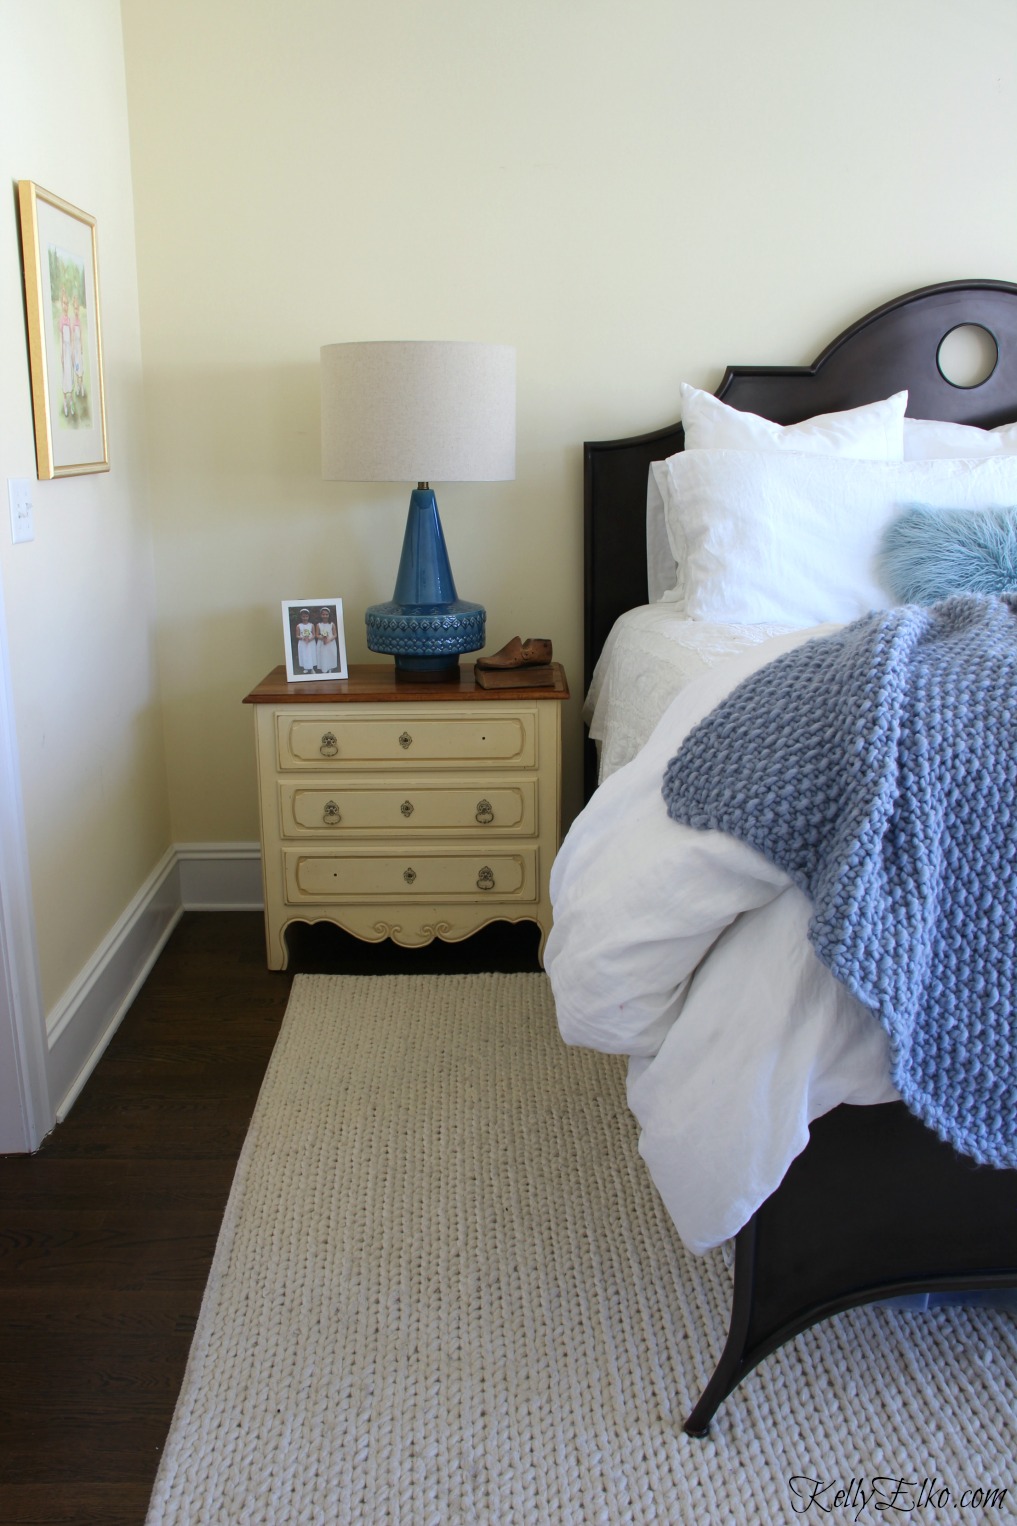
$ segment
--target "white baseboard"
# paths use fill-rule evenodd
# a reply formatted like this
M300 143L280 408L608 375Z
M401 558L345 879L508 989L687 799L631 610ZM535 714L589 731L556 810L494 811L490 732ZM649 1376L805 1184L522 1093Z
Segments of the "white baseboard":
M48 1015L46 1023L50 1096L58 1101L55 1122L64 1119L138 993L184 910L260 910L263 904L259 843L245 844L187 844L171 847L72 985Z
M181 900L184 910L262 910L263 902L260 845L255 842L236 844L178 844L175 850L180 871Z

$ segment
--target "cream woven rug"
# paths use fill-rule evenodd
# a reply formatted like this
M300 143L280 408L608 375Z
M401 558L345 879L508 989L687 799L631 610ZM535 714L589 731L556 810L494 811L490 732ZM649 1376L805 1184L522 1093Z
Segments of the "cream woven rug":
M149 1526L425 1525L540 1526L787 1521L1010 1520L1017 1504L1015 1326L1006 1313L939 1310L933 1316L862 1310L825 1323L764 1362L722 1407L705 1442L684 1437L680 1422L711 1372L725 1338L731 1278L720 1252L699 1260L685 1254L646 1176L625 1102L623 1062L561 1045L545 976L298 977L236 1174L183 1386L150 1507ZM973 1490L1008 1489L1002 1509L974 1498ZM876 1509L901 1479L895 1510Z

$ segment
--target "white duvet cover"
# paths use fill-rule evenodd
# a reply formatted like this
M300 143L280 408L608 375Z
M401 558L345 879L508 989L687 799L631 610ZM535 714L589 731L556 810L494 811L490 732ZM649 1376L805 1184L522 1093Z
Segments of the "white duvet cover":
M628 1100L641 1128L640 1152L685 1244L700 1253L733 1235L774 1189L807 1141L809 1121L843 1102L870 1104L893 1100L884 1030L820 964L807 940L809 902L781 871L725 833L696 831L670 820L660 791L665 768L689 729L751 671L818 632L809 629L778 636L719 664L682 688L637 756L606 779L568 833L551 873L554 924L544 953L563 1038L570 1043L630 1056Z
M601 781L636 756L675 695L685 686L713 666L790 628L785 626L723 624L686 619L669 600L665 599L626 611L613 625L597 662L582 715L598 748L598 777Z

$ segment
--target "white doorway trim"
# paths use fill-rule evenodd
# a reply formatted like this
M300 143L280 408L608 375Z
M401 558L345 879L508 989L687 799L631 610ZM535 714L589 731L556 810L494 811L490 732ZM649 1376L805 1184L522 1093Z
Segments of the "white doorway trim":
M47 1059L18 758L11 689L3 592L0 584L0 1078L0 1153L31 1152L37 1148L55 1121L48 1092Z

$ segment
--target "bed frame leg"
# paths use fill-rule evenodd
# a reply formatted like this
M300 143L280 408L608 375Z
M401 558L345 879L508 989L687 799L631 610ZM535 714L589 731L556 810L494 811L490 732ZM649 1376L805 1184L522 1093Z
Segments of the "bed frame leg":
M761 1360L817 1322L855 1306L907 1294L1017 1287L1017 1169L983 1169L942 1142L899 1102L862 1107L843 1105L811 1122L809 1145L792 1163L781 1183L736 1236L733 1299L728 1338L716 1369L683 1427L690 1436L704 1436L718 1407Z
M756 1251L756 1218L754 1214L735 1238L735 1264L731 1314L727 1341L713 1374L683 1426L684 1433L696 1439L705 1437L709 1432L711 1422L719 1406L754 1365L756 1361L745 1361L754 1291Z

